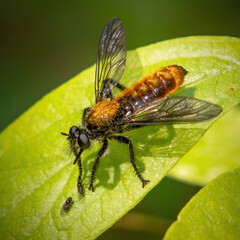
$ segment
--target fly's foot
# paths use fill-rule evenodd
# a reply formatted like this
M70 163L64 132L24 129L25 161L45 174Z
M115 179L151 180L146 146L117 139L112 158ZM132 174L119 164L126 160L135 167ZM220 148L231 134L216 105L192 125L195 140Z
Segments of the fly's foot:
M87 189L92 190L93 193L95 189L94 190L93 184L90 184L89 188Z
M147 183L151 181L149 180L141 179L142 183L142 188L144 188Z
M77 183L77 189L80 195L83 195L84 193L83 184L82 186L82 182L80 179Z

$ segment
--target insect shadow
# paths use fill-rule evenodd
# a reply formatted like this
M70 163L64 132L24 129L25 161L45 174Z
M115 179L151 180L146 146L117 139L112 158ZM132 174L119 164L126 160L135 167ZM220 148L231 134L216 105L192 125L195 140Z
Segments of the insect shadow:
M159 148L170 145L175 135L175 131L173 125L165 125L161 126L147 126L139 129L133 130L124 135L131 139L134 146L134 150L136 155L136 163L141 173L144 175L145 165L141 158L144 156L153 156L153 149ZM131 165L129 153L128 146L119 143L115 141L109 141L109 146L110 151L101 159L97 174L96 175L96 188L102 186L107 189L114 189L121 179L123 173L121 170L121 165L128 163L131 168ZM87 185L90 180L91 172L93 166L94 160L96 157L96 151L87 156L83 162L83 169L85 170L83 173L83 180Z
M183 87L181 87L176 95L179 96L185 96L193 98L195 94L195 91L198 89L195 87L190 87L186 88L184 85Z

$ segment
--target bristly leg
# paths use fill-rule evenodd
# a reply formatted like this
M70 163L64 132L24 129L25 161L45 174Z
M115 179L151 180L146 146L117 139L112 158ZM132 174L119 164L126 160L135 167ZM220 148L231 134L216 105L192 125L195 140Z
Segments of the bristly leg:
M119 83L117 83L116 86L119 90L125 90L126 88L126 87ZM109 82L113 85L115 85L116 81L112 79L111 78Z
M81 159L80 157L78 161L79 171L79 175L77 183L77 189L80 195L83 195L83 190L82 181L81 176L82 178L82 168Z
M129 146L130 157L132 165L138 177L142 183L142 184L143 189L147 182L150 182L150 180L145 180L140 173L135 163L135 159L133 147L132 142L127 137L119 136L114 136L110 137L110 139L114 139L121 143L128 144Z
M76 157L73 163L75 165L78 160L79 158L80 160L80 157L83 151L82 147L77 154L76 152L75 155Z
M81 177L82 177L82 169L81 158L81 154L83 151L82 147L79 151L79 152L76 157L76 158L73 163L73 164L77 164L75 163L78 162L79 171L79 175L77 183L77 189L79 193L79 194L83 195L83 189Z
M110 85L109 87L110 84L114 86L120 90L122 91L127 88L119 83L116 83L116 81L112 79L105 79L103 82L103 88L106 89L105 92L108 93L105 97L108 98L113 99L112 93L110 89Z
M103 142L104 142L103 146L102 147L98 153L97 157L94 163L91 176L91 181L88 189L94 191L94 189L93 184L95 179L95 175L97 168L98 168L100 159L102 156L106 151L108 147L108 142L106 138L105 138Z

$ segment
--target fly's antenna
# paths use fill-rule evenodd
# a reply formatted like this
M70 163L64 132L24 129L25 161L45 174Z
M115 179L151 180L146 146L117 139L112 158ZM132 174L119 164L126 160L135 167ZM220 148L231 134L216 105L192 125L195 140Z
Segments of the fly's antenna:
M70 135L66 133L62 132L61 133L62 135L67 136L69 137L66 139L70 139Z
M61 133L62 135L70 137L69 136L69 134L62 132Z

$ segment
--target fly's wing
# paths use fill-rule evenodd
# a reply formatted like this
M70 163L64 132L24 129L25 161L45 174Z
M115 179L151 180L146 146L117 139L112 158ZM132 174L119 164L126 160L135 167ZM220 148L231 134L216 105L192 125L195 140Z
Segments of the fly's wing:
M110 96L113 89L119 81L124 71L125 67L127 51L126 46L126 36L125 31L120 20L115 17L108 22L104 28L102 32L99 44L96 64L95 83L95 95L96 103Z
M155 125L166 124L189 123L193 123L206 121L211 119L217 116L222 112L222 108L220 106L201 100L193 98L183 97L169 97L171 98L166 98L152 105L142 109L126 119L124 124L131 125Z

